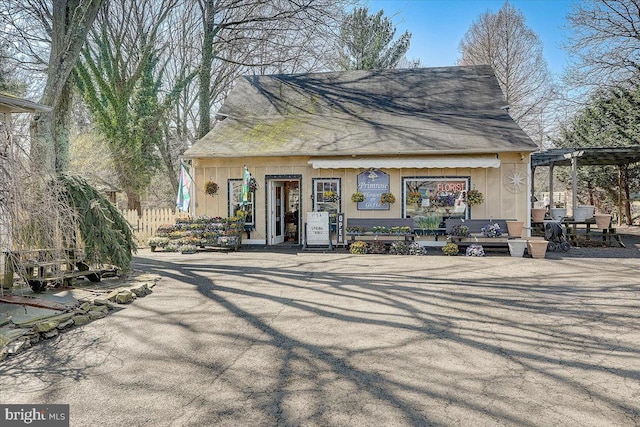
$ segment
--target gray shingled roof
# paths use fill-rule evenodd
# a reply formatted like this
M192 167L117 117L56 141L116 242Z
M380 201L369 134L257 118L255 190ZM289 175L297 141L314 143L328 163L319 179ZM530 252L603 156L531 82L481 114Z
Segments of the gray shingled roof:
M321 156L358 154L363 155L480 153L516 151L534 151L538 148L506 112L503 94L489 65L414 69L340 72L261 76L244 76L238 80L217 115L218 119L212 131L185 152L185 158L304 155Z

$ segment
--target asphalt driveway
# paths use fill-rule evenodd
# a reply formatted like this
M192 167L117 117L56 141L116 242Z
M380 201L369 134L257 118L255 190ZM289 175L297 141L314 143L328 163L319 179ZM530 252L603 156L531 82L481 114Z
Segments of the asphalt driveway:
M136 268L163 276L153 294L84 327L77 328L0 363L0 395L3 403L70 403L72 426L262 426L285 425L357 426L388 425L506 425L627 426L640 425L640 258L515 259L505 256L479 258L432 256L424 257L338 254L250 252L181 254L142 252L136 259Z

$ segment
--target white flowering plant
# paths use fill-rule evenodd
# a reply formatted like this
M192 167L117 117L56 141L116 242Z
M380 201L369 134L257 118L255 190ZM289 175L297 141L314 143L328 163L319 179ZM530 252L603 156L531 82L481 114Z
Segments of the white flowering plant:
M482 246L478 244L472 244L467 247L466 252L465 251L466 256L481 257L485 256L485 254L484 250Z

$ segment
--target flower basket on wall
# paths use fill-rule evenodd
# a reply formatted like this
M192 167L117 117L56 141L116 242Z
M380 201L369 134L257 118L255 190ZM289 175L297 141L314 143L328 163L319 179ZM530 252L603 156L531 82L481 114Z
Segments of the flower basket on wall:
M218 184L212 181L207 181L205 184L205 193L208 195L212 196L216 195L219 189L219 188Z
M391 193L384 193L381 195L380 202L383 204L388 203L390 204L395 203L396 200L394 195Z
M361 192L356 192L351 195L351 201L355 203L363 202L365 199L365 197L363 193Z
M475 189L473 189L468 191L467 196L467 202L469 206L476 206L482 204L484 201L484 194L479 191Z

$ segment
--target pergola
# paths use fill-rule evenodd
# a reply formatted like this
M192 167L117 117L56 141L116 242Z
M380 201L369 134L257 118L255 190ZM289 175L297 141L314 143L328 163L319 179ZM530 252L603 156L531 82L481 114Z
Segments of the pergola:
M620 167L640 162L640 145L632 145L634 146L616 147L592 147L558 148L532 153L531 160L532 177L535 172L536 167L542 166L546 166L550 167L549 181L550 205L553 206L553 187L554 189L553 171L555 166L572 166L572 206L576 207L577 187L577 167L585 165L615 165ZM618 195L619 201L618 205L619 213L619 218L621 218L622 192L621 184L622 176L619 168L618 181L619 192ZM534 191L534 187L532 183L531 189L533 197Z

